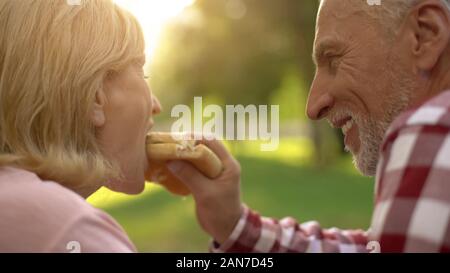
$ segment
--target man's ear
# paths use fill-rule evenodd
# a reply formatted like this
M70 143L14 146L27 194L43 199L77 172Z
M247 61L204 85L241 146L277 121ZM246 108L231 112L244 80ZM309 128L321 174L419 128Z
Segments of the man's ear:
M428 0L415 6L409 16L408 23L412 28L414 35L414 41L412 49L412 52L416 60L417 69L427 71L433 69L448 46L450 39L450 18L448 9L440 0Z
M105 110L106 103L107 99L106 100L106 95L103 89L99 89L101 90L98 90L95 97L95 101L93 105L93 107L91 111L91 121L94 125L96 127L103 127L106 121Z

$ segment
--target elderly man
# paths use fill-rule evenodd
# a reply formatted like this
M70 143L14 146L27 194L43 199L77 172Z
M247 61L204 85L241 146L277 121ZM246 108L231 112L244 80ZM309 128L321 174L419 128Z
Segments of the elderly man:
M197 205L197 213L200 224L216 241L210 248L215 252L368 252L372 247L383 252L450 252L450 92L450 12L448 0L382 0L380 5L371 5L369 0L322 0L318 15L314 55L317 70L308 101L307 114L312 120L326 118L333 127L341 128L345 136L345 145L354 157L355 165L363 174L376 177L375 194L375 207L371 227L368 231L356 230L323 229L315 222L299 224L293 219L287 218L279 221L260 216L241 203L239 196L239 165L216 143L211 144L226 163L227 169L220 181L209 181L187 164L175 161L171 167L177 175L185 181L192 191Z

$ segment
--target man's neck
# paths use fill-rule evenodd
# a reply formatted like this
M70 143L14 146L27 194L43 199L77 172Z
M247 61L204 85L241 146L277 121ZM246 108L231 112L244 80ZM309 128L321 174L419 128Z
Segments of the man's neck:
M429 78L427 79L429 84L429 96L430 98L450 89L450 43L444 52L443 52L434 68L429 72Z
M417 98L413 104L415 105L419 105L445 91L450 90L450 70L446 64L444 70L444 66L440 66L430 73L424 74L423 77L425 81L425 84L418 93Z
M432 83L430 87L429 96L430 98L435 96L442 92L446 91L450 89L450 71L445 71L445 73L439 77L436 78Z

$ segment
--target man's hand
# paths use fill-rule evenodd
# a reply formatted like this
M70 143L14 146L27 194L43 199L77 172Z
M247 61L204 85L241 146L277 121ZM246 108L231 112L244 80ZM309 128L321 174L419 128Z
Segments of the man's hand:
M193 166L189 163L181 161L173 161L167 164L169 169L178 179L185 183L192 193L196 204L196 211L198 220L202 228L214 238L218 243L222 244L230 235L238 221L242 212L242 207L240 195L240 174L241 176L240 164L231 155L220 141L216 140L203 140L198 141L211 149L220 159L224 166L224 170L218 178L214 179L210 179L206 177Z

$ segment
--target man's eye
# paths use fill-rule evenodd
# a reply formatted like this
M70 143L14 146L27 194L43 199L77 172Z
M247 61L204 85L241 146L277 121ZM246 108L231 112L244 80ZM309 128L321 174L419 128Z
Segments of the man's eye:
M329 56L327 57L329 66L329 68L335 70L339 66L340 60L340 56L336 55L332 56Z

